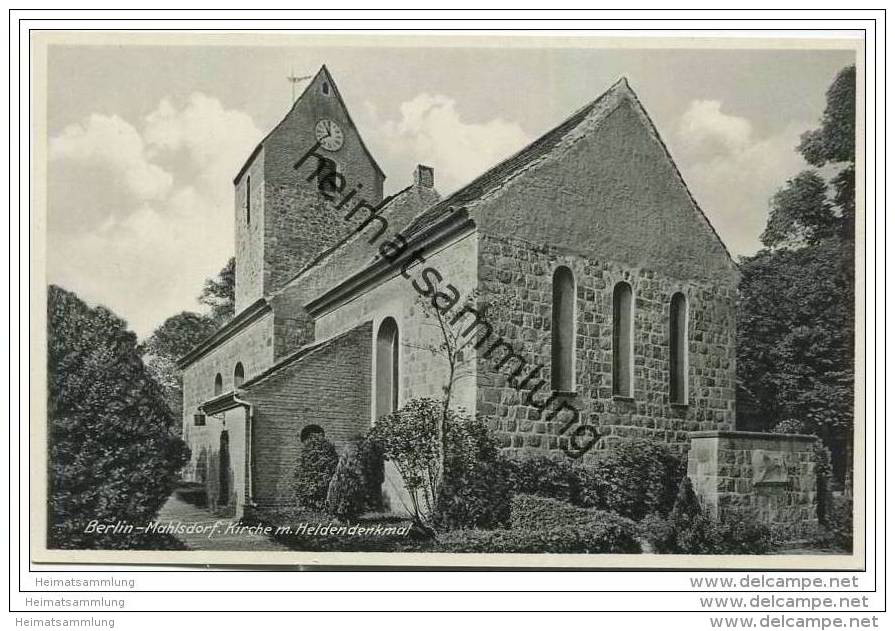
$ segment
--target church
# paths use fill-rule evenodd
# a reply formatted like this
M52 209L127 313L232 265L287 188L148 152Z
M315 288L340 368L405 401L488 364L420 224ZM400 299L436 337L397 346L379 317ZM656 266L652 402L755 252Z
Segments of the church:
M446 361L431 350L442 341L421 300L441 292L467 334L495 338L496 342L472 345L459 361L469 378L456 381L452 403L485 418L508 453L562 453L576 440L569 423L591 428L601 450L626 437L654 438L687 450L692 436L732 431L735 423L735 328L736 264L688 189L653 123L625 78L527 146L445 198L436 191L436 166L418 165L405 189L383 196L384 173L356 127L331 73L323 66L281 121L253 150L233 180L236 266L236 317L183 357L183 435L193 452L185 478L206 484L210 504L240 514L248 506L273 507L283 503L302 440L321 432L338 447L367 430L381 416L420 396L440 398L449 373ZM466 301L472 295L476 304L507 304L499 320L487 320Z

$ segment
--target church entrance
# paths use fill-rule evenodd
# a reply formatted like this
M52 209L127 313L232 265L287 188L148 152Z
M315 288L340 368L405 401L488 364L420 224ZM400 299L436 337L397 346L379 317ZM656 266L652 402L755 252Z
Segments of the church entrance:
M230 467L229 436L228 431L225 430L220 433L219 458L219 485L218 506L228 506L230 497Z

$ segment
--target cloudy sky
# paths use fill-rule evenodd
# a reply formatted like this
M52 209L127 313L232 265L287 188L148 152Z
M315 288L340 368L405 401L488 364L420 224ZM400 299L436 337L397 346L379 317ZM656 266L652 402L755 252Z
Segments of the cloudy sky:
M253 147L284 115L291 100L287 74L312 74L326 62L370 149L387 174L387 193L406 186L416 163L434 165L438 191L447 194L546 131L605 90L622 75L627 77L660 131L692 192L734 255L754 253L766 219L768 199L779 186L805 166L794 150L802 131L815 127L824 107L824 92L839 69L854 61L853 52L832 50L666 50L546 48L424 48L176 45L172 46L52 46L48 55L48 280L74 291L88 301L108 305L142 337L169 316L183 310L200 310L196 300L204 279L216 273L233 253L232 177Z

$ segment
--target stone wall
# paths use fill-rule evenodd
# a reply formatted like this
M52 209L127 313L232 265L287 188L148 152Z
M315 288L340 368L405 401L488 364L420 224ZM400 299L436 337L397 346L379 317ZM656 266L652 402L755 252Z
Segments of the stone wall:
M355 228L356 222L342 220L347 208L335 210L334 206L353 189L358 189L348 209L363 198L373 207L382 201L384 176L365 147L328 73L322 70L312 81L292 109L264 141L265 229L264 254L265 278L264 288L266 295L278 290L317 254L333 245ZM319 155L335 162L339 173L344 177L344 189L328 202L320 193L314 174L319 160L312 155L296 170L295 166L316 144L315 126L322 119L333 121L343 130L344 143L338 151L316 150Z
M237 314L262 296L264 292L264 270L263 266L265 223L264 202L265 198L264 171L264 153L262 149L254 158L246 171L234 185L234 227L236 268L235 291L235 310ZM251 219L246 216L246 206L251 195ZM250 182L251 192L247 189Z
M366 432L370 425L370 371L372 347L372 323L367 322L317 348L298 352L294 360L287 358L268 375L245 384L244 398L253 404L252 449L254 502L259 505L277 505L286 500L300 446L300 431L309 425L317 425L323 429L327 438L340 448L350 439Z
M194 453L184 471L184 479L199 481L196 469L201 445L205 445L209 439L207 435L213 430L208 426L194 426L194 417L200 405L214 397L214 383L216 374L221 373L224 393L234 389L234 370L238 361L244 366L244 377L247 381L273 365L273 332L274 316L270 313L253 322L244 329L185 368L183 372L183 437Z
M425 289L427 285L419 278L424 269L433 269L443 276L443 285L452 284L463 299L476 287L477 237L476 233L468 233L436 253L426 253L426 263L408 270L409 279L396 272L395 276L373 287L344 305L317 317L315 334L318 339L325 339L369 319L373 320L375 332L384 318L393 317L399 326L399 406L412 398L423 397L441 398L447 375L447 364L442 356L429 350L442 342L436 320L424 317L422 308L419 304L420 295L413 285L414 281ZM457 381L454 400L456 405L465 407L470 413L475 413L476 402L473 354L469 353L470 360L460 368L466 377ZM367 372L372 374L372 362Z
M746 511L770 526L785 540L802 540L810 538L817 531L817 482L815 470L814 444L816 439L812 436L726 431L710 431L692 433L688 462L688 474L704 506L716 517L729 512Z
M386 231L379 236L382 227L379 222L374 221L363 231L342 243L317 261L315 266L290 281L269 298L276 315L276 356L281 357L314 339L314 323L303 306L368 264L378 255L380 245L394 238L413 216L437 200L438 196L433 188L414 185L392 198L383 208L380 214L388 224ZM346 228L353 230L365 219L364 213L360 213L349 221L345 221L336 213L328 216L324 214L319 219L334 223L344 223Z
M552 303L553 272L561 264L572 270L576 285L575 391L561 397L580 411L582 420L596 427L605 440L599 446L609 446L615 436L653 438L686 448L689 431L733 428L735 414L735 296L733 284L678 280L652 268L637 268L506 237L481 236L479 248L480 289L484 300L511 306L509 318L493 322L495 329L527 362L523 375L534 369L528 388L519 392L506 378L516 365L497 371L494 356L485 359L486 344L479 350L478 411L493 416L492 424L505 448L515 451L554 449L568 445L567 437L558 435L566 416L546 422L547 413L524 403L527 392L544 380L534 399L539 402L550 396ZM612 294L616 282L627 281L633 289L633 397L627 400L612 395ZM671 404L669 389L669 311L672 294L682 291L689 305L688 360L689 405Z
M726 249L691 196L659 136L631 92L624 88L609 111L584 120L551 148L520 170L480 184L488 189L466 205L480 235L478 283L483 301L513 305L501 322L491 322L525 363L522 375L531 375L528 387L519 392L505 378L515 367L496 371L494 362L479 352L478 411L495 416L492 423L506 449L516 451L552 449L565 446L566 437L557 435L566 418L545 421L549 415L523 401L528 391L545 381L535 400L555 395L554 406L564 403L580 410L580 420L597 427L607 446L614 437L648 436L686 449L689 431L733 428L735 412L735 291L738 272ZM550 388L553 273L560 264L570 268L575 278L574 392L553 393ZM628 399L612 396L612 295L617 282L629 282L633 291L633 396ZM688 358L689 405L671 405L669 394L669 313L671 297L676 291L685 294L689 306Z

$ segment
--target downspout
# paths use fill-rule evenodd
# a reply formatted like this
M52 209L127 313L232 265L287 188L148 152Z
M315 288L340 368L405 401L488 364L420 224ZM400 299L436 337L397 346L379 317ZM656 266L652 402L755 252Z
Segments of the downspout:
M255 507L254 499L253 476L254 460L252 450L253 420L254 412L252 403L241 398L236 390L233 397L234 402L245 407L247 411L246 436L245 438L246 446L246 457L247 465L245 473L246 477L246 487L247 495L245 505Z

